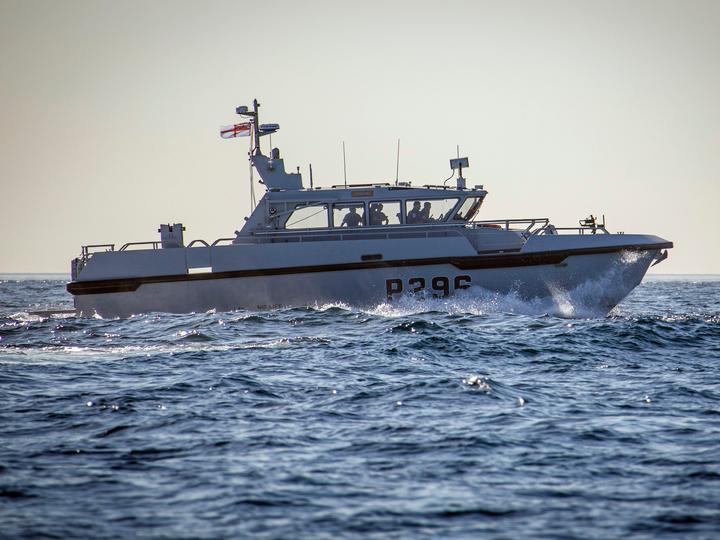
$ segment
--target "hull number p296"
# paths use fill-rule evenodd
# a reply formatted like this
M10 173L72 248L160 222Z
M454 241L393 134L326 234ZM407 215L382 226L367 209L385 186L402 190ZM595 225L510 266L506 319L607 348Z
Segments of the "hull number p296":
M440 298L448 296L451 291L451 282L453 286L453 290L468 289L471 285L471 277L467 275L460 275L451 280L449 277L441 276L434 277L429 280L430 291L432 289L434 298ZM386 279L386 284L387 300L392 301L394 295L398 295L404 292L415 294L425 290L428 284L426 278L422 277L409 278L405 284L402 279Z

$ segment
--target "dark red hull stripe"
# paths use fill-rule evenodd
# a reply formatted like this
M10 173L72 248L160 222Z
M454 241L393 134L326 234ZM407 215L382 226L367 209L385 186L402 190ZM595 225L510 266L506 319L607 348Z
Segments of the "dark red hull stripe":
M672 241L661 243L588 248L532 253L512 253L482 256L449 257L378 261L296 267L259 269L206 273L143 277L88 281L75 281L67 284L67 291L74 295L102 294L132 292L144 284L148 284L226 279L249 277L272 276L384 268L395 268L450 264L461 270L495 269L558 264L570 256L588 255L626 251L646 251L673 248Z

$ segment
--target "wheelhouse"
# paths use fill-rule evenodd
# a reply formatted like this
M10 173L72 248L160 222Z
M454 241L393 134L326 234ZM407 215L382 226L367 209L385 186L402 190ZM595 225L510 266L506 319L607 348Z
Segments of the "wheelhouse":
M268 193L264 205L259 205L250 220L256 225L253 229L270 230L344 229L407 226L464 225L475 217L487 193L479 189L462 191L428 188L396 188L392 186L383 186L372 189L356 190L352 189L310 190L301 190L286 192Z

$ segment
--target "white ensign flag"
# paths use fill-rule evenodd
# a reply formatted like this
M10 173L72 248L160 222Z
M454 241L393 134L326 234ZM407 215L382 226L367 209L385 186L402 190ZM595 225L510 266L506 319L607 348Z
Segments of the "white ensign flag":
M230 126L221 126L221 137L225 139L240 137L250 136L251 129L251 125L250 121L245 123L232 125Z

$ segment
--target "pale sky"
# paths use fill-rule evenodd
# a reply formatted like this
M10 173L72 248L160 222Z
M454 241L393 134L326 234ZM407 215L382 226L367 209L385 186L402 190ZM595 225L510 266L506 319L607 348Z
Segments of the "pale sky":
M329 186L343 181L342 143L346 145L348 183L395 182L397 142L400 138L400 180L420 185L442 183L451 173L448 161L459 153L469 158L468 184L482 184L489 192L478 219L549 217L555 226L573 226L590 214L604 215L610 232L655 234L676 243L668 258L653 273L720 273L720 242L715 237L720 189L720 1L421 1L343 2L0 0L0 272L66 272L83 245L157 240L160 223L184 223L186 240L232 237L249 213L248 139L222 140L218 128L240 120L233 109L260 100L261 121L282 126L273 139L290 171L299 166L307 186L311 162L315 185Z

